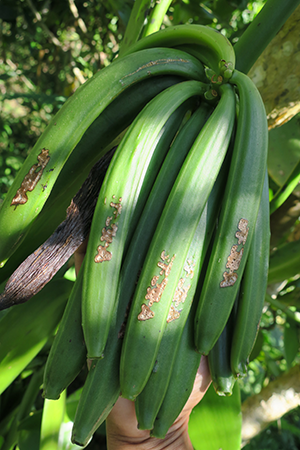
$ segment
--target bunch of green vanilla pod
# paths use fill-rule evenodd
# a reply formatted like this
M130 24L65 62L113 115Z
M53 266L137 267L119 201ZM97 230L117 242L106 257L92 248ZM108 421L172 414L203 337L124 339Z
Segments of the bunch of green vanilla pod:
M230 395L235 379L245 373L248 358L255 340L266 288L269 250L269 203L266 171L268 130L265 110L260 94L248 76L235 69L235 53L229 41L219 32L201 25L182 25L169 27L141 39L112 63L79 88L55 116L32 150L8 192L0 212L0 261L4 272L11 276L9 285L13 286L18 278L4 269L16 266L51 234L64 218L66 209L96 161L104 157L113 146L118 145L101 181L93 212L84 262L69 296L64 296L65 309L46 363L43 386L44 397L56 400L88 363L88 371L74 421L72 440L79 445L85 445L110 412L119 395L135 401L139 428L150 430L152 436L163 438L183 407L191 391L201 355L207 355L215 389L221 395ZM47 261L41 257L37 260L42 272L51 269L51 255ZM25 323L15 331L26 347ZM15 304L14 300L2 295L0 309ZM67 250L75 234L70 232L60 247ZM49 321L48 314L41 313L40 326ZM56 300L57 292L49 292L48 303ZM12 308L15 315L20 307L25 309L30 302ZM34 270L26 278L35 281Z

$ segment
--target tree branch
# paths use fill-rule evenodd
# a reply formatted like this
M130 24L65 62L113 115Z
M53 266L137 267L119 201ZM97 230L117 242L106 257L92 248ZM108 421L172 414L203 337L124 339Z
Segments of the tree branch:
M29 7L33 13L36 19L36 20L40 25L48 36L53 44L56 46L61 47L61 43L60 42L56 37L49 29L45 24L42 19L42 17L40 13L36 10L31 0L26 0L27 3Z
M285 414L300 405L300 366L298 365L292 368L281 376L275 380L270 382L259 394L249 397L243 402L241 410L243 418L242 427L242 440L244 445L252 438L257 435L272 423L280 418Z
M248 74L258 88L263 99L268 117L268 121L269 129L279 126L286 122L300 112L299 90L300 68L298 54L300 14L300 5L289 18L281 29L254 64Z

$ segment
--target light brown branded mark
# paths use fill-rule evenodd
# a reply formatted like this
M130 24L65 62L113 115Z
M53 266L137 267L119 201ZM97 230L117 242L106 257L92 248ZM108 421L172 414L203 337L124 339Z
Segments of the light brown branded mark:
M246 242L248 235L249 229L248 224L248 220L241 218L238 224L238 230L235 235L238 240L238 244L233 245L231 248L230 254L227 259L226 268L230 270L223 273L223 279L220 284L221 288L233 286L237 280L238 276L237 271L241 262L244 250L243 246L238 252L238 245L242 245L244 246Z
M186 279L188 278L192 279L194 275L194 271L195 263L190 259L188 259L184 268L185 273L186 271L185 277L181 277L178 282L174 295L167 319L167 324L179 318L182 311L182 305L185 301L187 297L189 291L192 285L190 284L185 285Z
M41 152L37 157L38 163L34 164L24 178L19 189L17 190L16 194L12 200L10 205L12 206L14 205L16 206L24 204L28 202L27 192L33 191L41 177L43 173L44 169L50 160L49 151L48 149L43 148ZM46 187L44 185L43 189Z
M154 302L159 302L166 287L168 281L168 277L172 268L173 263L175 256L171 257L164 251L160 254L160 259L157 263L157 266L161 269L158 275L153 276L151 280L150 285L147 289L147 292L144 299L148 302L141 305L141 311L138 315L138 320L143 321L153 318L155 314L151 309ZM160 283L158 283L160 277L163 277Z
M109 245L113 242L113 239L116 235L118 229L118 225L114 222L121 213L122 209L122 205L121 204L122 198L120 197L118 202L110 202L110 207L114 209L112 216L108 216L106 219L104 228L102 228L102 232L100 240L105 244L97 246L97 253L93 260L98 263L111 260L112 254L108 249ZM113 200L115 197L113 195Z

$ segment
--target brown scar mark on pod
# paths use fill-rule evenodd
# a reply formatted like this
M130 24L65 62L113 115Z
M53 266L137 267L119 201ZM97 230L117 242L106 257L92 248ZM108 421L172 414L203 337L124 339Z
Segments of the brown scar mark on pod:
M151 286L147 288L147 292L145 296L145 300L147 300L147 306L144 302L142 308L142 314L146 306L149 311L154 302L158 303L160 300L168 282L168 276L170 272L173 262L175 258L175 254L170 260L169 254L167 256L165 251L162 251L160 257L161 261L157 261L157 266L161 269L160 274L152 277L150 284ZM161 283L157 283L161 275L165 275L162 280ZM141 312L138 316L138 320L147 320L140 318ZM167 261L166 263L163 261Z
M138 320L143 321L148 320L154 317L155 313L145 304L143 303L141 306L141 311L138 316Z
M223 274L223 279L220 284L220 286L221 288L226 287L233 286L235 283L238 277L238 274L235 272L229 272L229 273L225 271Z
M121 203L117 203L111 202L110 205L111 207L117 209L113 212L113 216L108 216L105 221L105 226L102 230L101 234L100 241L105 242L104 246L101 245L97 247L97 252L98 252L94 258L95 263L100 263L106 261L110 261L112 257L112 253L107 250L109 246L113 241L113 239L116 235L118 228L117 223L111 223L121 212L122 207ZM115 195L111 196L114 200ZM123 199L120 197L119 202ZM106 205L106 197L104 202Z
M176 307L181 303L184 303L186 299L188 292L191 286L192 285L184 286L183 287L183 282L182 284L177 286L174 296L173 301L174 302ZM182 279L183 281L185 280L183 279Z
M111 228L103 228L102 230L102 234L100 240L102 241L106 241L107 245L108 244L112 243L113 239L116 235L116 233L118 228L117 224L113 224L112 223Z
M94 259L95 262L98 263L111 260L112 256L112 253L107 250L107 248L109 244L107 243L106 242L104 246L98 246L97 250L98 252Z
M173 262L175 258L175 254L171 259L172 260L167 259L167 263L159 261L157 264L158 267L161 268L160 275L164 275L162 274L165 273L165 276L168 277L172 268Z
M187 297L191 285L184 285L187 277L193 278L194 274L194 270L195 264L192 260L188 259L183 269L186 273L185 277L181 277L178 282L174 294L172 301L167 319L167 323L168 323L179 318L182 310L178 311L178 306L184 303Z
M169 259L169 255L167 255L165 251L166 250L162 251L160 256L161 260L162 260L164 261Z
M178 312L173 305L171 305L168 315L167 319L167 323L169 323L179 318L180 316L179 310Z
M110 205L111 207L115 208L115 210L113 214L114 214L115 218L117 218L117 216L121 214L122 208L121 202L117 203L111 202Z
M43 148L41 152L37 157L38 163L33 165L25 176L20 186L11 202L11 206L15 205L15 206L27 203L28 199L26 193L33 191L41 177L46 166L50 160L49 151L48 149Z
M105 223L106 227L108 227L109 226L111 221L112 221L113 217L112 216L108 216Z
M151 286L155 286L159 278L159 276L154 276L151 280Z
M158 284L152 288L148 287L147 289L147 293L145 297L146 300L149 300L148 305L151 306L152 306L154 302L159 302L161 298L163 292L167 284L167 280L165 277L160 284Z
M190 277L192 279L194 275L194 271L195 263L193 261L189 260L187 260L187 264L184 267L184 269L186 273L186 278Z
M238 226L239 231L238 232L237 231L235 235L238 240L238 244L240 245L241 244L245 245L248 235L249 229L250 228L246 226L248 225L248 220L244 219L240 219Z
M238 245L233 245L231 249L231 252L229 256L226 264L226 268L229 268L231 273L232 272L238 270L243 254L244 250L244 248L243 248L239 251L237 251Z
M220 284L220 288L225 287L233 286L238 278L238 274L236 272L239 268L244 251L244 247L242 247L240 251L237 250L239 244L245 245L248 235L249 229L248 224L248 220L242 218L239 221L238 226L238 230L235 235L238 240L238 244L232 246L230 253L227 260L226 266L229 270L229 272L223 272L223 279Z

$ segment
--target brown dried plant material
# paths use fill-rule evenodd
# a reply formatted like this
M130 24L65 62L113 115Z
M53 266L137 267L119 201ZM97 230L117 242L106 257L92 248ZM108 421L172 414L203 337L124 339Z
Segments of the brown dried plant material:
M15 205L16 206L27 203L28 198L26 193L33 191L41 177L46 166L50 160L49 151L48 149L43 148L41 152L37 157L38 163L33 165L23 180L20 187L17 191L14 197L11 202L11 206Z
M0 311L13 305L24 303L41 290L52 278L57 272L68 260L82 243L88 236L95 207L101 186L107 169L116 148L114 148L97 162L91 170L88 177L78 192L72 200L70 205L67 210L66 219L61 223L50 237L16 269L7 282L4 292L0 296Z

